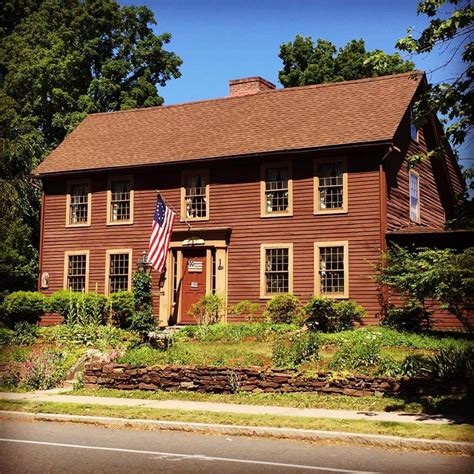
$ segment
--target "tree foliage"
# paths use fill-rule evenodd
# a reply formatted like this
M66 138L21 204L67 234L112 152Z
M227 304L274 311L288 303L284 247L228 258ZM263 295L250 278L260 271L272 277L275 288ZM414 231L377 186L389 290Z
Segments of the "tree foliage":
M460 60L464 67L459 68L459 72L442 83L429 85L415 105L414 109L417 120L421 121L430 114L438 112L444 115L450 122L446 129L447 138L456 146L463 143L473 124L473 115L474 99L472 87L474 72L473 62L474 58L473 28L474 10L470 0L422 0L417 6L417 14L426 15L430 20L428 25L415 39L412 28L408 30L408 35L397 42L397 48L403 51L414 54L426 54L435 50L446 58L445 62L442 67L446 67L451 62Z
M279 79L284 87L292 87L373 77L405 72L413 70L414 64L409 61L404 61L398 53L388 54L380 50L367 51L363 39L349 41L344 47L337 49L335 45L329 41L322 39L317 39L315 44L311 38L297 35L294 41L285 44L281 44L279 56L283 63L283 69L279 71Z
M29 174L64 138L88 113L112 111L161 105L163 101L156 86L165 86L167 81L180 76L179 68L182 62L176 54L165 49L171 38L169 33L156 35L152 28L156 24L153 13L145 6L121 6L114 0L7 0L0 5L0 116L1 138L0 182L2 190L8 189L8 193L1 192L0 218L18 228L25 224L32 229L30 243L36 244L38 235L39 195L28 183ZM12 207L18 210L10 220Z
M378 282L396 288L407 299L409 304L425 307L430 299L438 302L442 308L454 315L461 323L467 332L473 333L472 321L468 318L474 312L474 247L470 247L461 253L457 253L449 249L443 250L424 248L412 250L396 246L385 255L385 260L377 277Z

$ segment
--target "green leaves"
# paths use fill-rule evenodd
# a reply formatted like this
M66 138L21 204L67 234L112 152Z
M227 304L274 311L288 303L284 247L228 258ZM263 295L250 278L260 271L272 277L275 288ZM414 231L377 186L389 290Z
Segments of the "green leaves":
M285 44L281 44L279 56L283 62L283 69L279 71L279 79L284 87L290 87L358 79L405 72L413 70L414 64L409 61L404 61L398 53L390 55L380 50L369 52L365 50L365 43L363 39L353 40L338 50L334 44L327 40L319 39L314 43L311 37L297 35L294 41Z

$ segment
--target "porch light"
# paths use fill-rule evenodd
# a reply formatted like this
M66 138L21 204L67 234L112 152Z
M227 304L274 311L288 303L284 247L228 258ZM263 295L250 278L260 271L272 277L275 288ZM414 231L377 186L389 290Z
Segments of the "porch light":
M147 256L147 252L143 251L142 255L139 258L137 262L137 268L138 272L143 273L146 275L150 275L151 271L151 264L152 263L148 262Z

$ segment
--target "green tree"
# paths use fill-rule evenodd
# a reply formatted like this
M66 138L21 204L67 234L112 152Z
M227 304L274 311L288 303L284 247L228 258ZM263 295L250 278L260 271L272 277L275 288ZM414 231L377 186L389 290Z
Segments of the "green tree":
M400 73L413 70L414 64L410 61L404 61L398 53L388 54L380 50L366 51L364 39L350 41L343 47L338 50L334 44L327 40L319 39L314 43L311 37L297 35L294 41L280 45L280 51L279 56L283 63L283 69L279 71L279 79L284 87L291 87L358 79Z
M434 300L438 302L441 308L446 310L455 316L461 323L468 333L474 332L470 316L474 310L474 247L469 248L461 253L457 253L450 249L442 250L423 248L412 250L396 246L387 253L376 278L378 282L395 288L407 299L409 304L425 307L428 300Z
M32 190L28 182L31 170L42 161L87 114L161 105L163 101L156 86L163 87L169 79L180 77L179 67L183 63L176 54L165 49L171 38L170 33L154 34L152 27L156 24L153 13L144 6L120 6L115 0L6 0L0 8L0 137L1 141L0 184L2 190L9 189L8 193L1 193L0 220L18 228L25 224L32 228L31 243L36 244L38 235L39 193ZM7 213L12 206L19 211L9 220Z

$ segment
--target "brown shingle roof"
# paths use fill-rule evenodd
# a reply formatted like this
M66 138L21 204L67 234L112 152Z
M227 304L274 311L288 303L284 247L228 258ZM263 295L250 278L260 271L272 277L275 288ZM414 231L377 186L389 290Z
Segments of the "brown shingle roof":
M75 171L165 163L260 153L392 140L398 126L423 76L422 71L418 72L353 81L275 90L239 97L232 97L160 107L89 115L35 170L35 175Z

